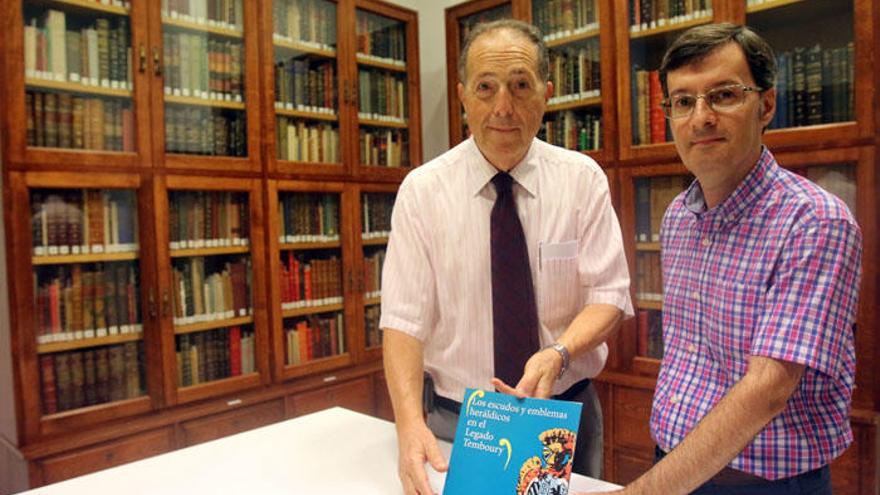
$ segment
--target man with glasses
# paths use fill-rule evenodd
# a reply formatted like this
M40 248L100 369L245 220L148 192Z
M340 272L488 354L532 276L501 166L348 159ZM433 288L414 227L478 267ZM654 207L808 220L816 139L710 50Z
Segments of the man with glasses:
M657 465L624 489L622 493L779 494L831 494L829 464L853 441L849 420L855 363L853 327L856 313L860 272L861 232L843 202L807 180L780 167L760 140L776 109L774 54L766 42L746 27L716 23L688 30L668 48L659 71L665 98L663 104L681 160L697 179L669 205L660 228L664 285L663 332L665 353L655 390L650 426L656 445Z

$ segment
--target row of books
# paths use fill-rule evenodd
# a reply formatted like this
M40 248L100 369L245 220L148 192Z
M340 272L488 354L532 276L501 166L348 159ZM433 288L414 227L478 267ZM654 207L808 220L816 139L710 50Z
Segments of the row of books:
M244 72L245 62L244 47L241 41L210 38L207 33L179 33L165 31L163 35L163 45L165 70L164 81L164 93L168 95L198 98L208 100L239 102L244 101Z
M365 332L366 340L365 344L367 348L374 347L382 346L382 335L379 323L380 323L380 316L381 306L377 304L373 305L365 306Z
M291 365L302 364L312 360L344 354L346 351L343 320L343 314L339 312L328 314L316 315L285 321L284 325L285 330L287 357L286 364Z
M629 0L630 30L634 32L677 24L698 18L711 17L713 13L712 0Z
M364 192L362 196L362 238L367 239L378 237L387 237L391 229L391 216L396 196L394 193L372 193Z
M242 0L161 0L161 12L163 19L179 19L200 25L224 28L241 32L244 18Z
M334 49L337 43L336 24L337 11L335 3L327 0L273 0L272 5L273 32L275 36L282 39L312 44L325 49Z
M176 337L176 355L179 385L183 387L248 374L255 372L254 349L254 333L252 329L235 326L232 327L188 334L181 334Z
M660 229L663 216L668 206L676 196L690 185L692 178L686 175L681 176L661 176L648 178L636 179L634 184L635 192L635 216L636 238L637 242L660 242Z
M73 189L32 189L30 194L32 244L35 256L120 252L137 251L137 219L134 192L125 190Z
M316 193L298 192L296 193L281 193L279 201L279 223L280 241L289 243L300 242L334 241L339 239L340 227L340 197L338 193Z
M662 331L662 313L658 311L648 310L639 310L637 316L637 354L643 356L655 359L662 359L664 350Z
M291 58L285 61L277 63L275 67L275 88L276 108L281 104L284 108L310 112L312 108L319 109L319 113L328 113L336 115L337 111L336 94L337 80L335 62L315 60L307 58Z
M854 97L853 54L854 46L851 41L846 46L835 48L823 48L819 43L809 48L797 47L790 51L778 53L776 57L778 69L777 87L777 111L771 124L771 128L784 128L854 120L853 103Z
M539 137L549 143L569 149L580 151L596 150L600 148L602 143L601 136L601 113L577 112L569 110L561 113L547 115L539 133Z
M409 154L408 131L398 129L379 129L373 128L367 129L361 128L359 138L361 154L361 162L366 165L389 167L410 167Z
M407 117L406 95L407 91L406 76L374 69L359 69L358 105L359 117L381 120L385 117L389 117L403 123Z
M242 317L252 314L252 270L250 257L245 256L230 260L225 257L195 257L174 259L172 263L172 274L174 313L173 321L175 325L182 325Z
M406 25L400 21L364 11L358 10L356 24L356 49L358 53L390 63L402 65L406 59Z
M304 121L285 117L278 117L277 133L278 159L285 160L312 163L341 163L340 148L339 133L336 127L328 123L308 124Z
M549 58L550 76L554 84L554 95L577 95L598 94L601 88L600 53L598 39L593 39L579 46L568 46L564 48L551 50Z
M34 276L37 344L64 342L115 335L141 332L141 323L138 290L138 272L135 262L110 262L85 265L60 265L41 268L35 271Z
M542 32L546 41L574 35L590 30L598 28L598 8L596 0L546 0L545 2L533 2L533 22Z
M247 156L247 132L245 114L240 111L230 111L210 108L165 106L165 143L167 152L174 153L242 157Z
M47 415L83 407L139 397L145 394L145 376L143 343L134 341L121 344L76 351L55 353L40 356L41 395L43 412Z
M342 264L340 259L337 255L318 252L308 254L296 254L291 250L281 254L281 271L278 275L280 283L282 308L289 309L338 303L342 301L343 290L342 283Z
M249 236L249 206L247 193L226 191L204 191L174 190L169 192L169 228L170 250L178 249L248 245Z
M135 128L134 117L130 102L120 100L77 96L64 92L27 91L25 95L26 117L26 137L28 146L32 146L73 149L87 149L109 151L124 151L129 152L135 150L134 135Z
M25 72L28 77L118 89L132 89L130 38L129 20L124 16L113 19L90 17L84 20L76 17L68 18L66 12L51 9L43 13L39 20L35 17L28 20L24 28L24 42Z
M460 32L459 46L463 47L468 34L479 24L486 23L501 19L512 18L512 9L510 3L504 3L494 7L489 8L464 17L459 19L459 34Z
M636 262L636 274L635 278L636 288L636 296L637 300L648 301L662 301L663 288L660 255L660 251L638 251Z
M381 291L381 280L386 252L385 248L383 247L375 250L372 254L365 254L364 259L364 290L366 297L376 297L380 295Z
M641 145L671 141L671 134L665 114L661 105L663 99L663 95L659 77L659 71L646 71L634 66L631 72L631 101L632 139L634 145Z

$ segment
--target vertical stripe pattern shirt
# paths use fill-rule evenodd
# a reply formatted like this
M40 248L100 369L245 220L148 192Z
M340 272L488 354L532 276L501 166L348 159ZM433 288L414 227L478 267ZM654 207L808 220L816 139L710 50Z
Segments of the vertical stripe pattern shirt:
M490 238L490 215L497 195L490 179L498 172L481 153L472 138L409 173L399 189L392 216L392 229L382 275L381 327L401 331L423 341L425 367L433 376L438 394L461 402L465 387L491 388L494 367ZM588 156L534 139L525 157L510 172L514 180L513 192L526 241L538 309L540 343L543 347L555 341L585 306L594 303L612 304L632 316L628 273L619 224L610 200L607 178L601 168ZM561 393L581 378L596 376L603 368L608 347L604 344L572 361L569 371L556 384L553 394Z
M845 203L806 179L779 167L770 151L764 148L757 164L729 197L712 209L708 209L697 180L668 206L662 225L661 238L664 287L663 334L665 351L655 393L650 424L653 438L662 449L671 451L746 373L749 356L760 356L806 365L804 376L783 412L773 419L731 463L730 467L772 480L792 476L825 465L843 452L852 440L849 416L855 369L854 328L860 275L861 233Z

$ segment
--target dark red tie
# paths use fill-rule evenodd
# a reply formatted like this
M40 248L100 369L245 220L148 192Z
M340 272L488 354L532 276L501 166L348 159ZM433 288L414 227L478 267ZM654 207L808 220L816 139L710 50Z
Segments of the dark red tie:
M514 387L522 376L525 363L539 348L537 311L527 246L512 190L513 179L508 173L500 172L493 177L492 182L496 189L497 197L491 213L491 254L494 350L495 376Z

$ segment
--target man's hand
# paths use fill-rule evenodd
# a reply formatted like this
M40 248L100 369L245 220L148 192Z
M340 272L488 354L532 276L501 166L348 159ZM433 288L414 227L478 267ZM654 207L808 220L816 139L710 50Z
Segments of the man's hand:
M548 348L537 352L530 357L525 366L523 375L514 389L497 377L492 379L491 384L500 392L522 398L526 397L549 398L552 394L552 390L562 365L562 357L555 351Z
M436 438L424 422L419 422L416 424L405 426L398 425L399 463L399 476L406 495L433 495L434 493L429 483L424 465L427 460L435 471L444 472L448 469L448 464L439 449Z

